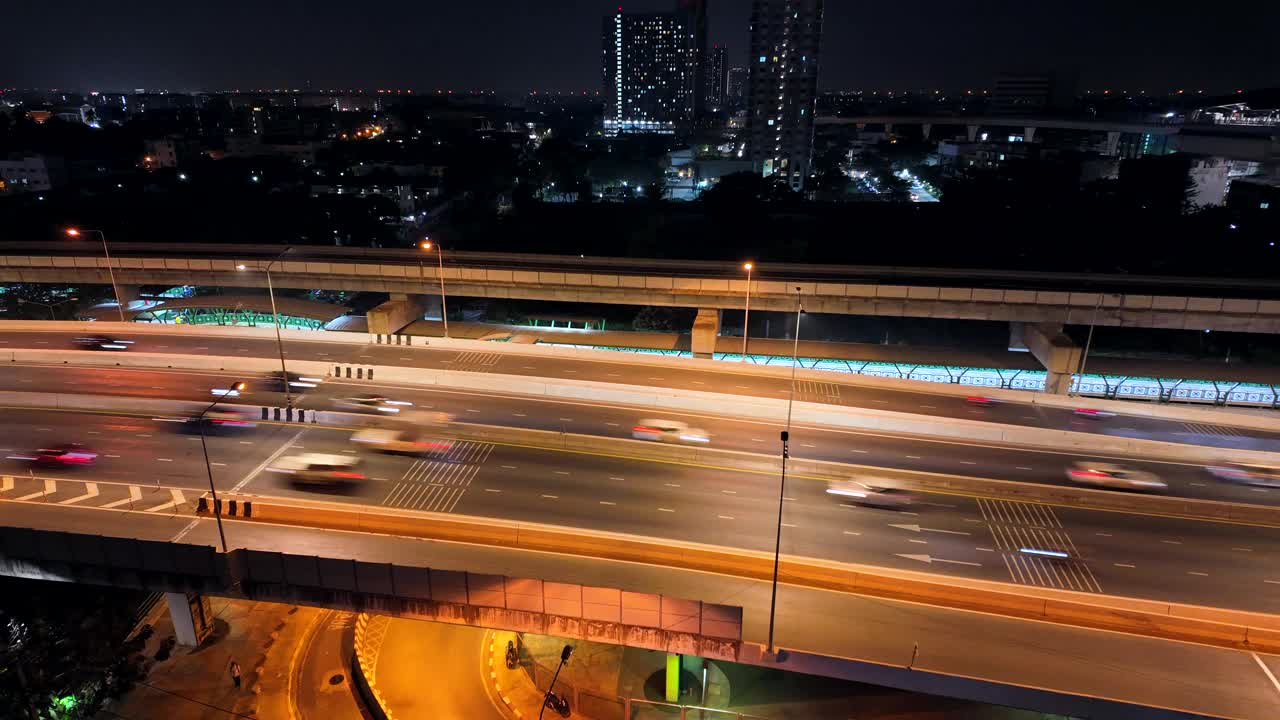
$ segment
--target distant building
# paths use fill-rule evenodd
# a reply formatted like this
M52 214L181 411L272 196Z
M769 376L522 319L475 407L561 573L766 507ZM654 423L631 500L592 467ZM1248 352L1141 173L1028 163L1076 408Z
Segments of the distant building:
M749 80L749 70L745 67L732 67L727 71L726 90L726 105L732 109L740 109L745 106L747 85Z
M687 26L687 14L683 12L657 13L617 13L603 20L603 90L605 95L603 124L606 132L671 132L691 125L694 117L696 64L692 36Z
M706 90L704 105L707 112L718 112L726 109L727 60L727 48L716 44L708 51L703 68L703 74Z
M750 28L750 73L748 87L748 149L754 170L766 176L777 175L795 189L802 189L810 170L812 153L823 14L823 0L753 0Z
M61 158L41 155L13 155L0 160L0 194L18 194L32 192L46 192L62 186L66 181L65 165Z
M707 65L709 58L707 43L707 0L677 0L677 12L683 16L685 30L688 35L688 46L692 56L690 60L693 67L692 92L694 93L693 106L693 117L700 120L709 110L707 103L710 81L707 75Z
M1039 73L1002 73L995 78L989 107L992 114L1019 115L1032 115L1054 110L1070 109L1075 103L1076 90L1074 76L1067 73L1043 72Z
M1227 200L1228 207L1245 215L1261 218L1269 218L1273 220L1280 218L1280 178L1264 175L1233 179L1230 184Z
M202 152L202 147L198 141L178 136L171 135L162 138L145 140L143 162L145 167L149 169L162 168L175 168L182 164L186 164L198 158Z

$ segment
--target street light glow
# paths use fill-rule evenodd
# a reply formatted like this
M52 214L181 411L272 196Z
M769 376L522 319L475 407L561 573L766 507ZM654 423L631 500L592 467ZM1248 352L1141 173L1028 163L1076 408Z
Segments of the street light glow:
M76 228L72 227L65 230L65 234L71 237L77 237L80 235L80 231Z
M754 265L750 262L748 262L743 264L743 269L749 271L753 270Z
M237 270L241 270L242 271L247 269L247 266L244 264L237 264L236 267Z
M433 245L430 241L424 241L420 244L420 248L428 251L432 249Z

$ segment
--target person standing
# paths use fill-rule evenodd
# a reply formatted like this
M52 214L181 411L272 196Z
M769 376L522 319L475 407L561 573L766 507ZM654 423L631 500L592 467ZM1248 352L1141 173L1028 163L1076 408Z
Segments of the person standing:
M238 690L241 686L241 669L238 663L233 659L230 663L229 670L234 687Z

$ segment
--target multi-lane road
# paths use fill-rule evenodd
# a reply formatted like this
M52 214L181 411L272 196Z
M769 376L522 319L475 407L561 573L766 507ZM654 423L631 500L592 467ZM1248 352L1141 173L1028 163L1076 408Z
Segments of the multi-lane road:
M1058 588L1275 612L1280 610L1280 575L1269 561L1280 548L1279 529L996 501L953 495L927 495L904 513L852 506L827 493L824 479L801 476L789 482L785 503L783 551L790 554ZM771 475L684 464L461 441L446 454L429 460L371 454L365 461L366 482L330 496L332 500L380 507L445 512L622 532L757 550L771 550L776 520L778 478ZM198 438L145 415L7 409L0 423L0 454L19 456L26 450L66 441L84 442L102 455L94 467L55 470L31 468L24 461L5 459L0 498L71 508L129 508L160 515L179 513L208 487ZM261 423L255 428L209 438L214 479L220 489L262 495L316 497L268 470L276 458L304 451L356 455L347 430L312 425ZM175 382L165 394L182 395L176 387L198 387L210 377L183 373L58 369L67 385L102 388L125 377L151 377L147 382ZM573 424L572 408L530 406L527 413ZM1025 547L1070 550L1075 558L1061 562L1018 552ZM437 394L424 392L413 399L424 405ZM797 430L797 442L806 443L806 430ZM342 391L334 382L321 392Z
M709 370L646 364L644 356L629 356L619 361L602 352L600 359L537 357L499 352L464 352L426 347L347 344L334 342L286 340L286 358L349 365L374 365L453 370L568 380L591 381L710 392L753 397L787 398L791 392L788 378L740 372L728 362L723 369ZM797 386L796 400L932 416L1227 448L1280 451L1280 434L1227 425L1225 421L1214 424L1191 423L1132 415L1096 420L1077 417L1071 410L1010 402L980 408L962 398L913 390L883 389L841 382L834 373L830 382L802 381ZM121 336L134 341L133 351L255 358L277 358L279 349L273 340L239 337L199 336L148 332ZM83 329L59 332L0 331L0 351L16 349L56 350L72 347L72 341Z

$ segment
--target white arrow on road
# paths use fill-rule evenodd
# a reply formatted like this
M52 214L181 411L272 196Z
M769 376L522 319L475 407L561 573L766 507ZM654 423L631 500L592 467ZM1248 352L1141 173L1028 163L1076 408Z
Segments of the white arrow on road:
M949 560L932 557L926 554L896 554L897 556L917 561L923 562L927 564L938 563L945 563L981 567L981 563Z
M970 535L970 532L944 530L940 529L924 528L917 524L889 524L890 527L907 530L918 533L921 532L927 532L951 534L962 535Z

